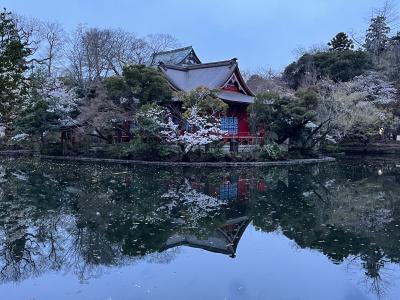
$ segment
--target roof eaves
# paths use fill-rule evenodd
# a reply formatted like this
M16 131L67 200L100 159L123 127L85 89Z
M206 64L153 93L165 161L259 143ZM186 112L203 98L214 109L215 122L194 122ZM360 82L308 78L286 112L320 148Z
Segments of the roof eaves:
M198 64L196 65L191 65L183 66L171 64L166 64L162 62L161 61L159 65L163 68L166 69L172 69L186 71L198 69L209 68L225 66L229 66L233 68L237 66L237 64L235 57L234 59L223 61L214 62Z
M199 58L193 48L192 49L189 53L188 55L185 59L190 55L190 53L193 53L193 55L197 61L199 63L197 64L202 64L201 60Z
M248 86L246 82L243 78L240 71L239 67L238 65L236 69L237 71L237 76L242 85L246 91L249 95L254 97L255 95Z
M169 78L171 77L166 75L166 71L167 69L165 68L165 64L161 63L160 63L158 67L159 69L164 75L167 79L169 83L169 84L172 88L173 90L177 91L181 91L181 90L178 86L171 78Z

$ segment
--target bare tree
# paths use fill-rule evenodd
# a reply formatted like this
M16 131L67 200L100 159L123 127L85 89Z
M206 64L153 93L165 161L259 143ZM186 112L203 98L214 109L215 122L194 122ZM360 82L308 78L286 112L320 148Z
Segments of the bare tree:
M320 52L324 52L328 51L328 48L326 44L315 44L311 46L306 48L301 46L299 46L293 50L293 55L294 55L296 60L300 58L302 56L306 54L315 54Z
M136 34L119 29L110 29L90 28L80 25L74 33L70 36L66 49L66 57L68 65L68 73L74 83L83 88L94 85L106 77L114 75L121 75L125 65L130 64L146 64L156 52L172 49L178 45L177 40L169 34L158 34L150 35L144 38L138 37Z
M111 51L107 52L105 58L108 62L109 68L115 75L120 75L124 66L128 64L143 64L147 62L149 58L151 52L146 41L142 38L137 37L136 34L119 29L107 30L108 32Z
M149 61L151 54L151 52L145 39L143 38L135 38L137 39L132 39L128 45L129 47L129 51L131 59L131 61L137 64L144 64L148 61Z
M33 67L37 65L41 65L45 63L48 58L42 54L40 50L43 40L41 33L41 28L42 24L41 21L35 18L22 16L18 15L13 15L15 19L15 23L17 26L21 39L29 48L31 53L30 58L26 63Z
M47 70L49 76L51 76L55 70L57 62L63 58L63 54L62 51L64 47L66 40L66 33L62 26L57 22L42 22L40 28L40 32L42 44L44 55L47 59L45 63Z
M109 57L112 51L112 46L114 46L110 42L112 35L110 30L103 30L96 28L90 28L84 32L83 39L83 44L85 51L86 60L88 76L90 81L98 81L103 77L108 75L109 67L110 69L108 56Z
M78 122L83 125L80 129L79 133L82 138L89 136L94 137L107 143L112 143L112 135L114 126L112 120L118 121L123 120L133 120L133 115L132 111L125 110L122 106L117 104L113 101L110 101L106 91L102 85L98 85L96 87L97 97L90 99L86 99L78 109L79 111Z
M381 7L373 11L373 16L381 16L385 18L388 25L389 26L393 29L398 28L399 24L399 20L398 5L395 1L391 0L385 0L385 1Z
M160 52L173 49L179 47L179 44L176 38L169 34L165 34L160 33L156 34L151 34L146 37L147 46L150 52L150 56L152 60L154 58L154 54ZM153 63L153 61L150 62Z
M85 51L83 45L83 36L85 28L81 23L77 28L73 34L70 37L67 42L66 57L68 64L67 72L72 81L73 84L81 88L85 88Z

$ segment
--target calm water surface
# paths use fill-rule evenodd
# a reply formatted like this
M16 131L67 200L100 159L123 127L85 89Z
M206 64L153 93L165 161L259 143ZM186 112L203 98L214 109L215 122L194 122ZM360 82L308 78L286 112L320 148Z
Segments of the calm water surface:
M115 299L306 299L400 299L400 161L390 160L341 161L328 164L283 168L210 169L133 167L102 165L53 163L26 159L3 159L0 163L0 299L10 300Z

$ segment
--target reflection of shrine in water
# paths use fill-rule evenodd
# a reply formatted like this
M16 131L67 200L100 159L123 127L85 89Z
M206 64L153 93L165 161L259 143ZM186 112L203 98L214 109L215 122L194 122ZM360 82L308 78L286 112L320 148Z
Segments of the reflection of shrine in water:
M195 234L183 234L177 233L168 238L161 251L179 246L187 246L195 248L199 248L207 251L224 254L235 257L237 247L240 240L251 220L246 214L246 205L250 199L250 194L251 188L255 188L258 192L264 192L267 188L265 182L260 180L247 179L240 176L236 177L226 176L220 183L204 183L194 178L190 178L190 187L209 196L213 197L222 201L228 201L228 205L237 208L228 212L227 219L221 227L208 230L206 238L203 233L201 238Z
M236 177L232 176L226 176L221 183L215 184L204 184L195 180L191 180L191 187L208 195L217 198L221 200L231 200L246 201L250 199L250 192L251 188L255 188L259 192L264 192L268 189L266 183L262 180L251 178L251 179L244 177L240 176Z
M195 248L199 248L207 251L229 255L233 258L235 255L238 244L242 236L251 220L247 217L240 217L238 218L229 220L222 226L210 232L207 237L203 239L191 234L176 234L168 238L162 250L163 251L175 247L184 245Z

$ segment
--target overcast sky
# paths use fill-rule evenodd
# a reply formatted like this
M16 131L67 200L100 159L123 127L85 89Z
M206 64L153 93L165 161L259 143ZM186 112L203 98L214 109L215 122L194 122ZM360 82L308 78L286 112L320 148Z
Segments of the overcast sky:
M119 27L143 35L151 33L169 33L175 36L183 46L192 45L203 62L229 59L234 57L238 58L242 69L249 70L271 67L278 71L294 60L294 48L307 47L317 44L325 44L339 31L363 33L367 26L367 21L373 9L381 6L383 0L189 0L0 0L1 5L16 13L46 20L57 20L68 30L73 30L77 24L83 23L89 26L110 27Z

